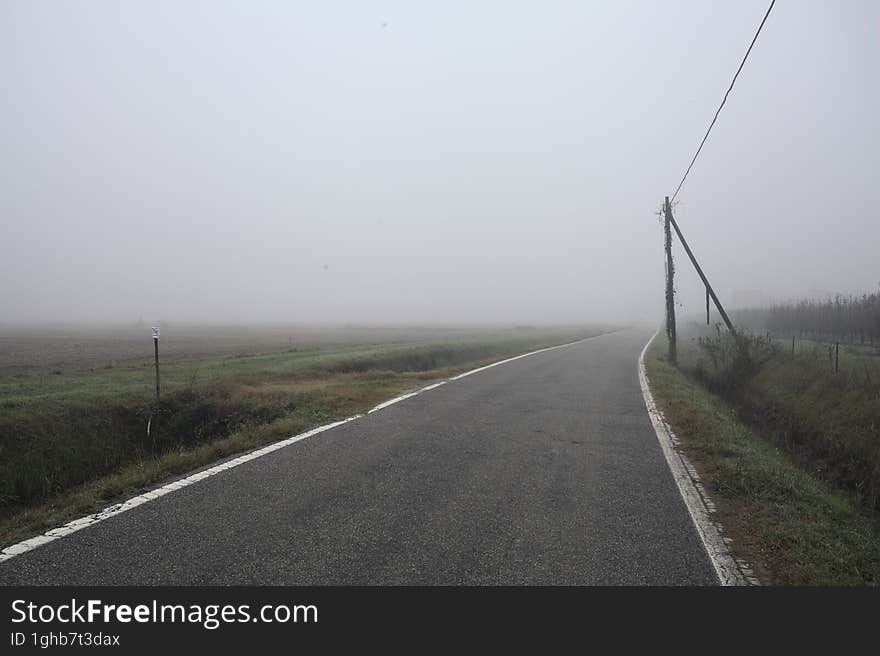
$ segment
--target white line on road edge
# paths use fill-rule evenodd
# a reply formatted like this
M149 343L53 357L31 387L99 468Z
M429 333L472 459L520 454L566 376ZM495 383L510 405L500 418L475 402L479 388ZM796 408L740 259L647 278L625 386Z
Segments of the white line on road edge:
M0 552L0 562L4 561L40 546L66 536L120 514L150 501L214 475L260 457L294 443L354 420L363 415L356 415L340 421L321 426L301 434L265 446L214 466L129 499L124 502L110 506L96 513L77 519L43 534L7 547Z
M639 356L638 369L639 379L647 410L664 454L678 488L721 584L725 586L755 585L759 583L746 562L734 558L727 547L728 540L722 535L722 527L712 519L715 507L705 490L696 471L685 455L678 450L678 440L655 403L649 385L644 362L646 352L660 331L658 330L649 340Z
M305 432L273 443L154 489L120 503L108 507L98 512L72 521L60 527L52 529L43 534L7 547L0 552L0 563L53 541L94 525L138 506L195 483L305 439L358 419L365 415L359 414L354 416L318 427ZM600 336L596 335L587 338L522 354L478 368L386 401L369 410L367 414L383 409L401 401L439 387L445 384L488 369L536 354L575 345Z

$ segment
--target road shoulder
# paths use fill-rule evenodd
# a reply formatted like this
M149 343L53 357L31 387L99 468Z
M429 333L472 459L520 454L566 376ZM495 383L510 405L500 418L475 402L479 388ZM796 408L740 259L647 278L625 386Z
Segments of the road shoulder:
M724 527L723 538L733 558L750 564L755 577L762 584L802 585L877 585L880 568L880 525L876 518L859 509L852 499L796 464L765 435L758 433L739 419L734 408L674 367L665 358L665 338L660 334L643 354L645 369L656 405L675 438L677 450L687 458L701 481L704 494L714 508L710 515L715 523Z

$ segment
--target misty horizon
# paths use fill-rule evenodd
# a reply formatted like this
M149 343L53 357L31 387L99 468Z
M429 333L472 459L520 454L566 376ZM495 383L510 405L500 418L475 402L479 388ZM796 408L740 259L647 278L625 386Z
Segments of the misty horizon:
M406 3L115 3L6 2L0 10L0 76L6 92L0 115L3 238L0 242L0 323L203 323L238 325L253 323L491 323L660 322L664 312L663 232L655 213L678 182L725 90L767 3L751 1L734 3L455 3L419 8ZM880 162L880 135L873 120L880 106L873 68L880 59L880 5L865 1L831 3L812 1L777 5L678 200L674 214L723 303L733 308L815 296L877 292L880 224L871 194ZM676 242L677 290L683 316L702 312L703 286Z

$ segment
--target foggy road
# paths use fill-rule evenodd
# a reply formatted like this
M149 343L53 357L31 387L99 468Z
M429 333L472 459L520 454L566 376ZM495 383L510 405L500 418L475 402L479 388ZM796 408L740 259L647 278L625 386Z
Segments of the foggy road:
M632 328L519 359L467 376L228 470L0 564L1 584L595 584L717 584L717 578L671 475L648 416L638 381L637 359L652 331Z

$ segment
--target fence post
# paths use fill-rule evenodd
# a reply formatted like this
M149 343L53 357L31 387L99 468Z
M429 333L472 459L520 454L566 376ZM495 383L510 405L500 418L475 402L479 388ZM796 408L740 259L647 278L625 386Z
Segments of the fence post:
M710 298L708 286L706 286L705 291L705 296L706 318L706 325L709 326L710 324Z

